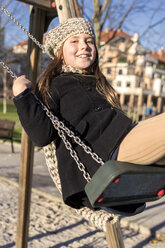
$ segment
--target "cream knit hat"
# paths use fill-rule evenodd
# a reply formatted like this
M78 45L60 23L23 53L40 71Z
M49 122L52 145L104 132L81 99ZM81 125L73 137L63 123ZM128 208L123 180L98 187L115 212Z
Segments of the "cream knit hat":
M50 55L54 57L54 55L61 47L64 42L70 37L77 34L83 33L91 35L95 40L95 36L94 31L90 23L87 19L81 18L70 18L60 24L56 27L48 32L45 38L45 51Z

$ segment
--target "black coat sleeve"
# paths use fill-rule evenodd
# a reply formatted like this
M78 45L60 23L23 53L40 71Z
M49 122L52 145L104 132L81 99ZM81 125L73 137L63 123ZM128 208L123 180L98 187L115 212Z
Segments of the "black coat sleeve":
M51 121L47 116L45 112L37 102L34 95L30 90L26 90L26 93L20 96L21 97L16 97L13 99L15 106L16 106L18 115L21 123L25 131L30 138L36 145L40 146L44 146L48 144L52 141L56 139L57 135L57 131L55 130L53 125ZM56 101L56 107L54 104L54 111L52 112L56 112L56 109L58 109L57 100Z

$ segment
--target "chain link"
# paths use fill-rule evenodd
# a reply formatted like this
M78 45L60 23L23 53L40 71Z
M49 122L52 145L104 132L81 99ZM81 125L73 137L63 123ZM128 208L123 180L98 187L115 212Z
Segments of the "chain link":
M85 167L83 163L81 162L80 161L76 152L72 147L71 143L70 143L66 137L66 136L63 130L61 130L58 128L57 127L58 135L60 136L64 143L66 148L70 151L71 158L72 156L75 161L79 169L79 170L83 172L83 175L87 182L88 182L92 179L91 178L88 172L87 172Z
M92 149L88 146L77 136L76 136L74 132L69 129L65 125L62 121L59 121L58 117L52 114L48 109L40 100L35 94L34 96L38 103L46 113L47 116L49 117L53 124L55 128L58 132L58 134L62 139L66 147L70 152L71 155L74 159L78 166L79 170L83 172L83 175L84 177L87 181L88 183L91 179L91 178L85 167L81 161L80 163L80 161L75 150L73 149L71 144L68 140L65 135L66 134L74 140L79 146L83 148L84 151L88 154L90 154L93 159L98 163L102 165L104 164L103 160L94 152L92 152Z
M5 70L7 70L7 71L11 76L12 78L17 79L17 78L16 74L4 63L0 58L0 63Z
M91 178L88 172L87 172L85 167L83 163L81 162L80 161L76 152L72 147L71 143L68 140L66 136L66 135L63 130L61 130L59 126L60 126L60 121L56 120L56 121L51 118L52 116L55 117L39 99L34 95L37 100L37 101L39 104L43 109L46 113L49 118L51 119L52 123L57 131L59 136L63 141L65 145L65 146L70 152L71 158L72 156L75 161L79 169L79 170L83 172L83 175L86 181L88 182L92 179Z
M98 163L102 165L104 164L103 160L94 152L93 152L91 148L84 143L78 136L77 137L73 131L72 131L67 127L66 127L64 123L58 119L58 117L53 115L48 109L40 100L35 94L34 96L39 104L46 113L46 114L50 119L54 127L57 131L59 136L60 136L64 143L66 148L70 151L70 154L73 158L78 166L79 170L83 172L83 175L87 182L88 182L92 179L91 178L84 165L79 159L77 154L75 150L73 149L71 144L68 140L66 136L67 135L74 140L76 144L83 148L84 151L88 154L90 154L93 159ZM45 53L45 48L40 42L36 40L37 39L25 29L4 7L0 5L1 10L23 30L34 43L38 46L39 46L43 53ZM11 77L16 79L17 77L5 63L0 59L0 64L2 64L2 67L7 70L7 71L11 76ZM47 54L50 58L54 59L51 55Z
M41 49L43 53L46 53L45 48L39 41L38 42L34 36L33 38L33 35L28 32L16 19L11 15L9 11L5 9L1 4L0 7L0 8L12 21L25 32L28 37ZM12 78L16 79L17 77L15 73L0 59L0 63L4 69L6 69L9 74L10 74ZM52 59L54 59L53 55L52 57L49 53L46 54Z
M16 23L16 25L20 27L31 40L33 40L33 41L36 45L40 47L40 48L43 52L44 54L45 52L45 48L39 41L38 42L34 36L33 38L33 35L28 32L15 18L11 15L9 11L5 9L1 4L0 6L1 10L15 23Z
M95 153L91 151L93 150L83 142L79 137L75 135L73 131L72 131L67 127L66 127L64 123L57 118L59 117L54 116L48 109L39 99L35 94L34 96L39 104L45 112L46 114L50 119L51 120L54 127L58 132L59 137L60 136L64 143L66 148L70 151L70 154L73 158L78 166L79 170L83 172L83 175L87 182L88 182L92 179L91 178L84 165L79 159L75 150L73 149L71 144L66 137L65 133L70 137L80 146L81 146L86 153L91 155L92 158L97 162L102 165L104 164L103 160ZM5 63L0 59L0 64L2 64L3 68L7 70L7 71L11 76L12 78L16 79L17 77Z
M45 111L47 115L51 120L54 125L55 123L55 126L65 131L66 134L71 138L80 146L81 146L86 153L91 155L92 158L98 163L102 165L104 164L103 160L94 152L93 152L91 148L84 143L78 136L76 136L74 132L67 128L63 122L61 121L59 121L58 117L52 114L48 109L40 100L36 95L34 95L37 101L41 106L44 111Z

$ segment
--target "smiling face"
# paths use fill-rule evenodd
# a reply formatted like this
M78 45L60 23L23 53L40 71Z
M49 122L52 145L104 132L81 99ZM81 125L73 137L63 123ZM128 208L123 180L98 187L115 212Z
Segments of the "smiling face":
M96 51L95 44L93 39L90 35L82 33L83 34L79 34L72 36L65 41L63 47L63 59L64 63L78 69L86 69L92 65L95 60L96 56Z

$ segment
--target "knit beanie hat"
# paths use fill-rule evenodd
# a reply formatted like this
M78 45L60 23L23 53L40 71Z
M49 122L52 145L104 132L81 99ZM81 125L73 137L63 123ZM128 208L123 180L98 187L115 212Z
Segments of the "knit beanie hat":
M70 37L77 34L83 33L88 34L94 38L95 40L95 36L94 31L90 23L87 19L81 18L70 18L60 24L56 27L48 32L45 38L45 50L49 55L54 57L54 55L61 47L66 40Z

